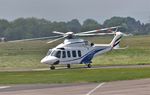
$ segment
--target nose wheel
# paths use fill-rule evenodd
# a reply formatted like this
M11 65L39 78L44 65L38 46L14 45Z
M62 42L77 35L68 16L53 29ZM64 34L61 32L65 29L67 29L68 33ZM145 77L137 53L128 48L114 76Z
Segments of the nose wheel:
M55 66L51 65L53 66L50 66L50 69L53 70L55 69Z
M69 64L67 64L67 68L71 68L71 65Z

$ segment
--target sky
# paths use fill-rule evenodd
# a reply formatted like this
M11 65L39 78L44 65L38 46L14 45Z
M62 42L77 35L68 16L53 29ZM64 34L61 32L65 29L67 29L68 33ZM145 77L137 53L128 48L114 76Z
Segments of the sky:
M23 18L32 17L43 18L48 20L55 21L69 21L73 19L77 19L81 22L82 22L87 19L90 18L97 20L100 23L104 23L102 22L114 16L128 17L127 16L133 17L137 20L139 20L143 23L145 23L150 22L150 0L0 0L0 19L6 19L10 21L14 20L20 17L25 17Z

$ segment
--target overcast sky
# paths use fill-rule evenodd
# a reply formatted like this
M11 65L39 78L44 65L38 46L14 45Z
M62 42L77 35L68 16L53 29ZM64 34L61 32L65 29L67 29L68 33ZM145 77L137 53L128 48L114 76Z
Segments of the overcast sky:
M14 20L15 19L19 17L31 17L44 18L53 21L69 21L72 19L76 18L80 20L81 22L86 19L89 18L95 19L96 20L101 23L103 23L103 21L113 16L122 16L124 17L129 16L133 17L142 22L150 22L150 0L0 0L0 19Z

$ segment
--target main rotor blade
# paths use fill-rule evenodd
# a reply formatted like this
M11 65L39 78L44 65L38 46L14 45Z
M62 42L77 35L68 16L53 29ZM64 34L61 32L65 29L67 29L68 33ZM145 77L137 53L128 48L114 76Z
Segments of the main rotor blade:
M57 36L53 36L47 37L36 38L26 39L18 40L6 41L9 42L18 42L29 41L40 40L51 39L61 37L63 36L61 35Z
M55 31L53 31L53 33L58 34L64 35L66 33Z
M117 27L112 27L100 29L90 31L78 33L76 34L84 34L97 32L108 30L115 29L120 27L122 26L115 26Z
M107 35L111 35L115 33L94 33L92 34L76 34L76 36L100 36Z
M67 36L62 37L57 39L52 40L46 43L52 43L59 40L63 39Z

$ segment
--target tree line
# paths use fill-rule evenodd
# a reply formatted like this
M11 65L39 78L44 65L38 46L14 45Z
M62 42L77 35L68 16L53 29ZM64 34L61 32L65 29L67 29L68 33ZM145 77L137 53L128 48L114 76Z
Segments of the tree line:
M0 37L4 37L8 39L9 40L15 40L32 38L45 37L49 36L53 36L56 35L51 32L53 31L57 31L66 32L70 31L76 33L84 31L88 31L97 29L102 28L116 26L122 26L122 28L120 28L120 31L127 33L131 33L135 35L143 35L150 34L150 23L148 23L144 24L137 20L131 17L113 17L109 19L105 20L103 24L97 23L99 22L93 19L87 19L81 24L78 19L74 19L70 21L66 22L58 22L54 21L54 22L48 20L42 19L38 19L33 17L31 18L19 18L13 21L9 21L4 19L0 19Z

